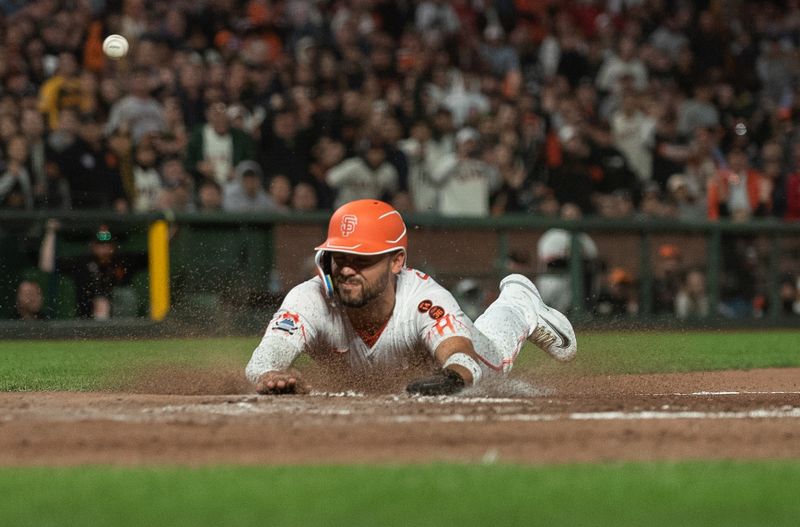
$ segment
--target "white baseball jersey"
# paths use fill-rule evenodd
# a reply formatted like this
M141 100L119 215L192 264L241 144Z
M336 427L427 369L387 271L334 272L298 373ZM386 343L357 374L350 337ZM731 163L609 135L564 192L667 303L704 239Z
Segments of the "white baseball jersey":
M327 298L320 278L316 277L298 285L290 291L270 322L246 369L247 376L254 384L265 372L286 370L302 352L308 353L315 361L339 363L344 362L354 371L366 372L374 368L403 368L426 363L434 364L434 352L441 341L454 336L472 338L475 331L473 323L462 311L452 294L425 273L405 267L397 277L396 300L392 314L383 331L371 347L366 344L353 328L343 307Z

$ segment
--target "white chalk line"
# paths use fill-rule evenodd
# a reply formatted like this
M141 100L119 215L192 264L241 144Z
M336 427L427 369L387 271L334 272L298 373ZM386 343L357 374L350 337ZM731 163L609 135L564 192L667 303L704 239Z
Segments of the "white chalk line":
M748 395L800 395L800 391L698 391L700 392L678 393L666 393L644 394L639 395L665 396L683 396L687 397L698 396L725 396Z
M294 413L300 416L329 417L329 418L346 417L368 422L404 424L413 423L474 423L497 422L542 422L565 421L610 421L619 420L626 421L728 419L800 419L800 407L785 407L774 409L763 408L740 411L638 411L574 412L563 414L529 414L525 413L505 414L462 414L424 415L415 414L379 415L364 413L345 408L299 408L294 411L245 402L235 404L215 405L173 405L145 410L152 415L176 415L199 414L223 416L288 415Z
M394 400L412 400L425 403L434 402L444 403L483 404L519 403L527 401L527 398L511 397L476 396L415 396L411 397L395 395L390 397ZM635 394L641 396L668 396L691 397L722 396L755 395L800 395L800 391L754 391L744 390L742 391L708 391L686 392L642 393ZM366 393L355 391L335 392L313 391L307 395L311 397L332 398L363 398L367 397ZM543 393L542 396L554 395L554 393Z
M666 420L730 419L771 419L800 418L800 407L789 409L756 409L747 411L731 412L714 412L686 411L668 412L664 411L612 412L581 412L565 414L520 414L498 415L465 415L461 414L434 416L400 415L385 418L398 423L480 423L493 421L500 422L551 422L564 420L569 421L612 421L616 420L633 421Z

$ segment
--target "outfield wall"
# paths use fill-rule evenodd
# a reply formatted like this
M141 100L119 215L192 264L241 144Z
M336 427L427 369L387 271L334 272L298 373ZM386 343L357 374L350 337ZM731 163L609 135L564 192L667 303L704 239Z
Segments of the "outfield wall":
M313 274L312 250L325 236L328 214L265 215L195 214L166 215L158 214L119 216L94 212L60 214L2 212L0 216L0 272L4 278L0 292L0 319L13 307L13 291L21 277L31 276L43 283L55 319L71 319L69 277L43 275L36 270L36 259L45 221L50 217L58 217L64 226L59 234L58 252L62 255L77 254L86 249L86 238L99 223L107 223L119 237L121 251L147 251L147 232L157 220L167 220L169 233L169 299L167 319L178 317L202 327L216 318L248 318L268 316L287 288ZM516 215L483 219L458 219L408 214L409 238L409 264L432 274L449 288L462 278L474 278L488 291L493 291L499 278L513 269L534 275L541 271L535 259L536 243L547 229L558 228L591 234L607 267L622 267L638 279L640 319L652 319L652 288L661 244L674 244L681 249L684 263L707 270L709 298L714 305L720 300L722 255L732 243L747 240L757 253L759 286L769 305L778 306L779 277L786 274L800 275L800 225L767 220L738 224L725 222L623 221L583 220L572 222ZM125 316L146 317L151 314L149 277L140 275L131 286L133 301L120 301ZM572 294L579 295L583 282L579 255L571 260ZM529 264L520 268L509 267L508 255L513 252L531 255ZM774 322L783 318L778 309L767 309L763 316ZM572 316L587 323L593 318L581 311L581 301Z

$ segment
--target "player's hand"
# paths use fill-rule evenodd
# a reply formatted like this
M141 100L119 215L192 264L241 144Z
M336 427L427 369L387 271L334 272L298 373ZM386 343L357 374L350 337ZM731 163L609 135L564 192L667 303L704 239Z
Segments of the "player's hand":
M433 396L440 395L449 395L454 394L462 390L466 384L463 378L455 371L449 369L445 369L436 375L411 382L406 388L407 392L412 395L416 394L421 395Z
M309 388L299 375L297 371L291 370L287 371L274 371L268 372L261 376L256 385L256 391L260 394L269 395L292 394L303 394L308 393Z

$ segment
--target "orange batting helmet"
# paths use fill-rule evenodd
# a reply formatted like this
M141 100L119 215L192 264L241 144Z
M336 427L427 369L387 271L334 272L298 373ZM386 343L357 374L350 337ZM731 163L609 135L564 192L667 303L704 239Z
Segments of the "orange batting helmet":
M326 257L326 253L337 252L365 255L383 254L395 251L407 252L407 230L400 213L387 203L373 199L364 199L346 203L334 212L329 223L328 236L324 243L315 248L317 254L315 260L329 296L333 293L330 277L330 259Z

